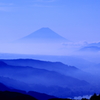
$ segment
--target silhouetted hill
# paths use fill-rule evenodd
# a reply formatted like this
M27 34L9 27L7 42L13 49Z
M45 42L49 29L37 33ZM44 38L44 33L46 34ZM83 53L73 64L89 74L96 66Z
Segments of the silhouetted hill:
M16 92L6 91L0 91L0 100L79 100L77 99L73 99L61 98L54 98L48 99L40 98L42 99L37 99L29 95ZM86 99L86 98L79 99L80 100L100 100L100 95L97 95L95 94L91 96L90 99Z
M53 96L52 96L42 93L40 93L32 91L27 92L22 90L16 89L9 87L8 87L5 85L1 83L0 84L0 91L10 91L6 94L11 93L13 95L13 93L17 93L15 92L20 93L25 95L29 95L33 97L34 97L39 100L47 100L51 98L58 98ZM0 92L1 93L5 93L4 92ZM31 99L26 99L29 100ZM2 94L0 94L0 95L1 95ZM13 97L14 96L12 96L12 97ZM1 97L0 99L1 100Z
M39 100L47 100L53 98L58 98L53 96L52 96L42 93L41 94L33 91L29 91L27 94L36 98Z
M0 100L38 100L33 97L26 94L22 94L17 92L3 91L5 92L0 91Z
M91 100L100 100L100 94L98 95L95 94L91 96L90 99Z
M16 42L25 43L40 43L43 42L41 43L52 42L50 43L55 42L63 42L68 40L66 39L55 32L53 31L49 28L42 28L30 34L29 35L22 38L16 41Z

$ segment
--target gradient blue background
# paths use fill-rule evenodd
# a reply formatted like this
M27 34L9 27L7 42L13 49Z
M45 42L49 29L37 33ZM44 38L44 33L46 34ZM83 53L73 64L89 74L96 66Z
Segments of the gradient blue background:
M5 40L10 41L18 39L27 35L43 27L48 27L50 28L62 36L72 41L85 41L94 42L99 41L100 37L100 0L19 0L0 0L0 40Z

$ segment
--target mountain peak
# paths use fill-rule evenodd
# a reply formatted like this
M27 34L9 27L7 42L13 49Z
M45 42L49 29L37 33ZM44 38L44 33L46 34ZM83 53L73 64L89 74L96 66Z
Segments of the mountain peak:
M54 31L48 27L43 27L39 29L40 30L44 30L44 31L48 30L49 31ZM38 31L38 30L37 30L37 31Z
M23 41L22 42L28 41L26 42L62 42L67 41L67 39L61 36L49 28L48 27L44 27L30 34L25 37L24 36L21 40L20 38L21 41L19 42Z
M48 27L43 27L40 29L51 29Z

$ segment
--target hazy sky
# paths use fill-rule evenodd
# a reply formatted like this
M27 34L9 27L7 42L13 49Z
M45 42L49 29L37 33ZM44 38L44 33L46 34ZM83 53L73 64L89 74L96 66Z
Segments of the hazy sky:
M65 37L70 40L75 41L99 41L100 39L100 0L0 0L0 40L11 40L11 41L27 35L43 27L48 27L50 28L59 34Z

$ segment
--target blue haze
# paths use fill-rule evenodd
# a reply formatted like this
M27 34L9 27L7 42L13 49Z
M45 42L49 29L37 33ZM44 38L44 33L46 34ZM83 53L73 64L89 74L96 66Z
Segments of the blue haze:
M66 97L66 90L68 96L75 96L90 95L95 92L99 93L100 83L100 54L100 0L19 0L21 1L15 0L0 0L0 82L10 87L18 89L22 89L26 91L31 91L29 90L45 93L59 97ZM62 95L61 93L62 90Z

